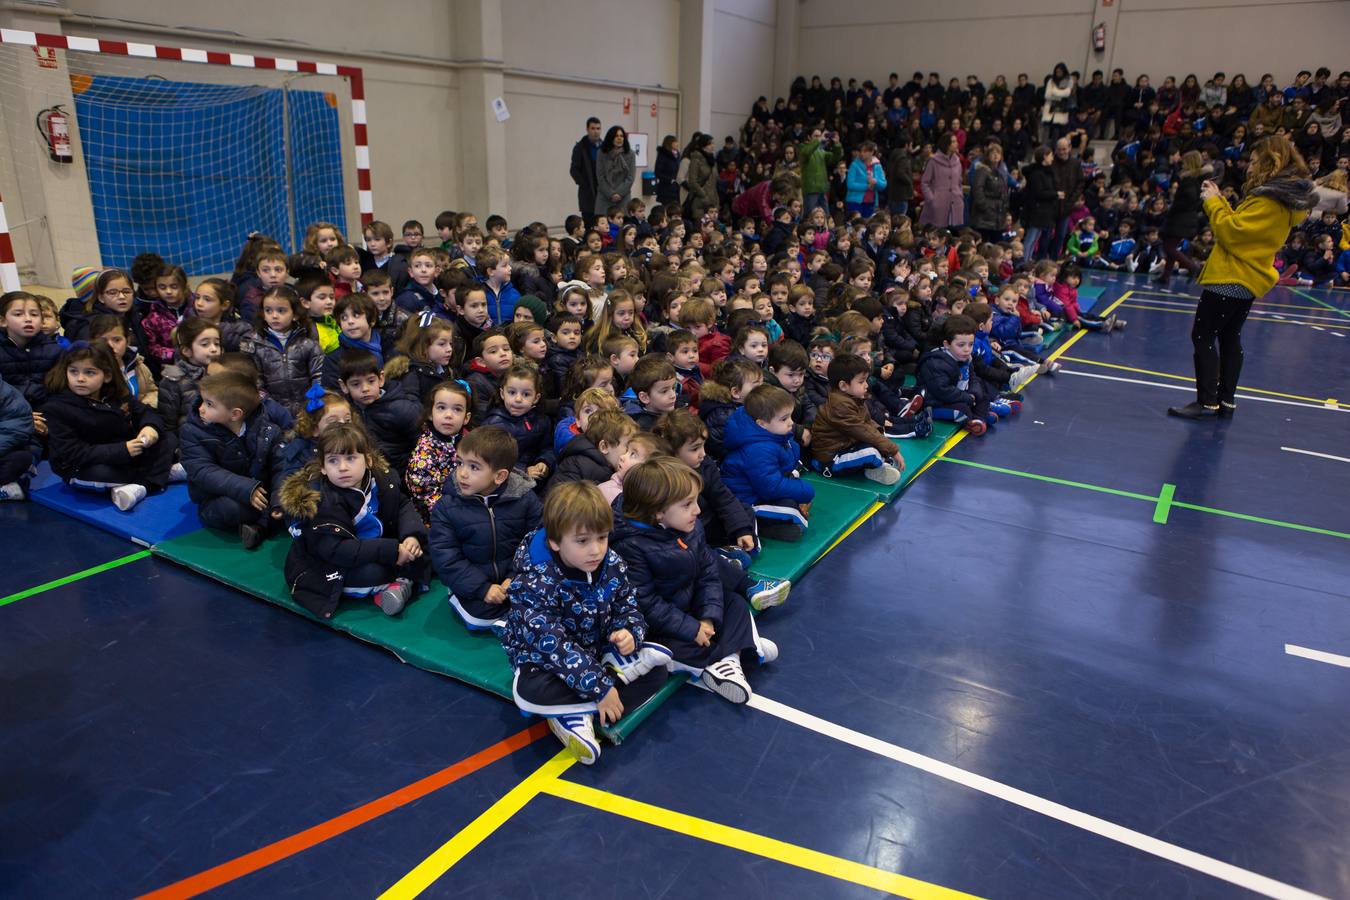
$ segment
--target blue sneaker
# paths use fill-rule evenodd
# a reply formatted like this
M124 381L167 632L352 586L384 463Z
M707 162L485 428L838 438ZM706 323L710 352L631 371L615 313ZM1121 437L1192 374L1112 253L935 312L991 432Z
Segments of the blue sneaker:
M644 642L638 646L634 654L621 655L611 645L601 656L601 663L611 669L624 684L631 684L656 668L669 668L673 655L670 649L660 644L652 642Z
M786 600L791 587L790 580L761 579L752 583L747 593L747 599L755 610L760 611L783 604Z
M930 407L925 406L916 414L914 422L913 436L920 439L929 437L932 433L933 427L933 415Z
M549 728L569 752L583 765L593 765L600 756L600 747L595 734L592 714L571 714L547 719Z
M715 548L718 554L744 571L748 571L752 563L752 558L747 552L734 545Z

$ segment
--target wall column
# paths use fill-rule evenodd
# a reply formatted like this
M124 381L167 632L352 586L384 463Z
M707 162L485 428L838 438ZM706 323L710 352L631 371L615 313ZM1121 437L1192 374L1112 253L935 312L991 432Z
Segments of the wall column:
M459 73L459 151L462 163L462 180L459 207L476 213L480 218L506 209L508 188L504 123L498 122L492 106L493 99L505 96L501 5L495 0L452 0L455 26L452 41L454 59L463 66Z
M792 81L798 74L798 52L800 0L777 0L772 89L769 95L771 104L776 96L787 96Z
M696 131L707 132L711 129L712 99L712 68L713 28L715 13L714 0L681 0L680 13L678 71L681 93L680 126L681 143L687 142Z

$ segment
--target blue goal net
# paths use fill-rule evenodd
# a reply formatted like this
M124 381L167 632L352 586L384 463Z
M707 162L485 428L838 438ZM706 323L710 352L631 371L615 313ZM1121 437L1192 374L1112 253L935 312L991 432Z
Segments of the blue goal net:
M341 127L332 93L250 85L224 85L98 75L84 81L75 92L76 116L85 159L103 265L126 267L137 254L151 249L194 275L229 272L249 232L259 231L274 237L292 253L308 224L323 219L347 231L342 172Z

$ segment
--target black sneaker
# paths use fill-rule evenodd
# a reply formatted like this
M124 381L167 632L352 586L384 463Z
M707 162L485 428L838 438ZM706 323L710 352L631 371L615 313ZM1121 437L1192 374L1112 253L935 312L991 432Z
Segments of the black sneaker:
M241 524L239 531L239 536L244 549L249 550L257 549L263 541L263 536L262 531L257 525L249 524Z
M1197 402L1193 402L1181 407L1168 407L1168 415L1193 420L1213 418L1220 416L1220 406L1208 407Z

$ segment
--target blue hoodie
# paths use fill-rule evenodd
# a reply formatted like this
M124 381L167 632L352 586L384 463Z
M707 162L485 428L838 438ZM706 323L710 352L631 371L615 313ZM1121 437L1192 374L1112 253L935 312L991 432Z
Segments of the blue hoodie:
M795 477L801 450L791 434L775 435L755 422L742 406L728 418L723 439L726 455L720 466L724 483L739 500L752 505L777 503L783 501L796 505L812 502L814 495L812 484Z

